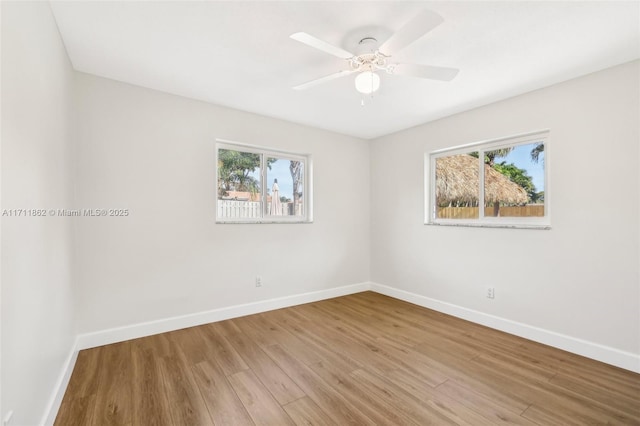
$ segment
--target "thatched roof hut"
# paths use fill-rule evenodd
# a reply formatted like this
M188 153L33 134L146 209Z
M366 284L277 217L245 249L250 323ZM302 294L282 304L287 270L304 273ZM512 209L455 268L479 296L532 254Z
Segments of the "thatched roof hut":
M477 205L478 201L479 176L478 159L466 154L436 158L436 194L437 204L441 206L446 204L455 203ZM524 189L485 163L485 204L498 202L503 205L510 204L525 204L528 200L528 195Z

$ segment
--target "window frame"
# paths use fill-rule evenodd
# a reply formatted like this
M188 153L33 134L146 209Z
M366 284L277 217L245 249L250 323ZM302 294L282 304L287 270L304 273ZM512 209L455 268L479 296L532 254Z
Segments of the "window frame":
M313 223L312 211L313 205L312 198L312 156L308 154L303 154L286 151L221 139L216 139L215 148L215 176L214 180L215 196L215 222L222 224L257 224L288 223ZM220 201L217 194L219 177L218 164L219 149L231 150L260 154L261 218L222 218L218 216L218 205ZM277 216L266 214L268 189L266 159L267 157L288 160L303 161L303 204L304 216Z
M550 210L549 149L550 132L549 129L477 142L433 151L425 153L425 172L424 176L425 200L425 215L424 220L427 225L462 226L475 227L510 228L551 229ZM484 209L479 207L478 218L459 219L437 218L435 167L436 158L469 153L475 151L479 152L478 161L479 178L478 197L478 205L483 207L485 194L484 187L484 152L502 148L542 142L544 145L544 203L544 217L500 217L484 216Z

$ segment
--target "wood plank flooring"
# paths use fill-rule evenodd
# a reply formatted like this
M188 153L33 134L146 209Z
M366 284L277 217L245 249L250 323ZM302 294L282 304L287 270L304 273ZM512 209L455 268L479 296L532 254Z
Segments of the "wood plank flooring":
M106 425L438 425L486 425L505 424L528 425L640 425L640 375L371 292L367 292L201 326L81 351L55 423L59 426Z

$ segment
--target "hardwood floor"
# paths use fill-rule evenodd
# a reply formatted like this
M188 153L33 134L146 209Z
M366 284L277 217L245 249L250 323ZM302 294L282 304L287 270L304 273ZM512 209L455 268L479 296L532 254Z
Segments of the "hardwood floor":
M497 424L538 425L598 425L611 424L640 425L640 375L381 295L367 292L230 320L81 351L56 420L56 425L341 425L493 425Z

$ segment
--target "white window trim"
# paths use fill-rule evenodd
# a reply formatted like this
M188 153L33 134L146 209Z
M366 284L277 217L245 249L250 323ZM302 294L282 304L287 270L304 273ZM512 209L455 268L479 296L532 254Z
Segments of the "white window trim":
M432 225L503 228L551 229L550 212L549 152L549 130L544 130L472 143L425 153L425 172L424 176L425 200L425 224ZM435 162L437 158L460 154L467 154L473 151L488 151L507 146L521 145L543 141L545 151L544 162L544 193L545 205L543 217L486 217L482 208L479 209L479 219L445 219L436 217L437 207L435 201L436 186L435 177ZM479 205L484 205L484 163L479 160Z
M216 139L215 148L215 170L214 185L216 197L215 208L216 223L227 224L262 224L303 223L312 223L313 219L312 208L313 210L312 180L313 172L312 155L296 153L269 148L222 139ZM261 192L262 212L262 218L218 218L218 204L219 200L217 195L218 181L218 153L220 149L224 149L261 154L261 163L260 167L261 175L261 184L264 190ZM266 214L267 180L267 169L265 166L265 157L276 157L280 159L291 160L299 160L304 162L303 194L303 206L305 214L302 216L273 216Z

